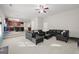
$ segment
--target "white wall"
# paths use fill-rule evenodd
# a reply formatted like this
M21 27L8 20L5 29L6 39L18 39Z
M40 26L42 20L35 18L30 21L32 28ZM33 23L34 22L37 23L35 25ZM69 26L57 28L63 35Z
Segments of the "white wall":
M31 20L31 26L32 30L38 30L38 18L37 17Z
M1 20L3 24L4 22L5 17L2 11L0 9L0 15L1 19L0 22Z
M49 27L47 28L52 29L63 29L71 31L70 32L70 36L73 37L78 37L79 39L79 9L75 9L73 10L72 10L64 12L54 15L51 16L44 19L44 22L47 22Z
M48 23L47 22L43 22L43 31L48 31L49 30L48 25Z
M25 31L28 30L28 26L29 22L24 22L24 29Z
M1 28L2 32L0 36L0 43L1 43L3 39L2 38L4 30L3 31L4 25L4 21L5 17L1 10L0 11L0 15L1 19L0 20L2 23Z
M2 28L4 25L4 21L5 17L2 11L0 9L0 14L1 20L0 20L2 23Z
M38 20L38 29L43 29L43 18L39 17Z
M31 20L31 24L32 30L38 30L43 28L43 19L39 17L37 17Z

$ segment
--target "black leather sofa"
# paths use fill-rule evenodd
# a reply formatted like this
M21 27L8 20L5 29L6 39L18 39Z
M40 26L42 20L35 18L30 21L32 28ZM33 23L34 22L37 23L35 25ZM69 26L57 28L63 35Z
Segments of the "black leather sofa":
M43 38L47 39L51 38L53 34L52 30L48 30L50 31L45 32L45 37Z
M68 42L69 36L69 30L57 30L53 29L55 30L50 30L46 32L45 33L45 39L48 39L52 37L53 36L55 36L57 40L61 40L67 42ZM66 32L63 32L64 31Z
M38 30L38 35L45 37L43 36L45 36L45 32L41 30Z
M79 39L77 42L77 46L79 47Z
M46 32L45 33L45 38L48 39L52 37L53 36L57 36L59 33L60 35L63 30L50 30Z
M69 31L67 30L65 30L60 33L62 34L58 34L56 37L57 40L61 40L67 42L68 42L69 36Z

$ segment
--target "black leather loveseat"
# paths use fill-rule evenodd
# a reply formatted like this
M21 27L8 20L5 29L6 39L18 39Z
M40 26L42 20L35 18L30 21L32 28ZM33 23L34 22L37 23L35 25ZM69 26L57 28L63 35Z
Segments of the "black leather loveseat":
M43 42L44 37L44 33L43 32L35 31L34 30L32 31L28 32L30 31L26 31L26 38L28 39L37 45L38 43Z

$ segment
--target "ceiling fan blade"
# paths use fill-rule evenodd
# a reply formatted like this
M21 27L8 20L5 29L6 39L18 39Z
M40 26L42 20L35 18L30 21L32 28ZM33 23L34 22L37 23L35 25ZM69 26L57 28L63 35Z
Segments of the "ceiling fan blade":
M45 9L43 12L46 13Z
M49 9L48 6L47 8L43 8L45 9Z

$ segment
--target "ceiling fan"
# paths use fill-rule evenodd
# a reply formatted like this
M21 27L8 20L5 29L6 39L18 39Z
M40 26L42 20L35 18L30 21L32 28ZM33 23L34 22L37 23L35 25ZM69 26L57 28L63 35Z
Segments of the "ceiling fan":
M37 13L47 13L48 8L49 9L47 5L39 5L36 10L39 12Z

